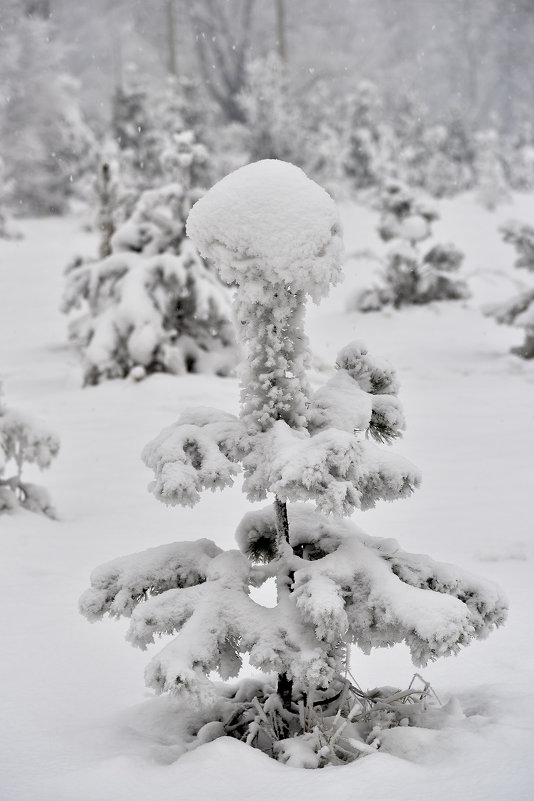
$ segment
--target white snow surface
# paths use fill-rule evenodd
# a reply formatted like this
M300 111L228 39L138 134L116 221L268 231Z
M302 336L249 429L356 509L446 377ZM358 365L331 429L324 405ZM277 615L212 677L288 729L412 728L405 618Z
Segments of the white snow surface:
M187 717L176 699L147 695L142 674L151 655L132 648L123 640L127 622L110 621L89 626L76 607L92 570L105 561L146 548L207 537L223 548L235 547L234 532L244 512L251 508L237 485L219 494L205 493L194 510L163 507L145 490L151 475L140 459L141 449L186 408L216 405L234 414L238 403L237 380L202 376L153 375L147 381L118 380L82 390L77 356L68 348L64 318L57 309L63 286L62 269L74 252L94 253L95 241L73 220L20 221L25 240L0 242L0 368L9 404L46 420L61 436L62 449L45 477L60 518L57 522L21 510L0 517L0 624L3 648L0 672L2 691L0 798L12 801L209 801L273 800L349 801L364 792L366 801L416 800L525 801L533 794L534 665L532 563L534 556L531 505L534 441L534 365L507 353L524 335L481 315L480 307L531 287L532 277L513 268L514 252L500 240L496 225L511 217L528 221L534 217L534 198L525 194L489 213L468 195L438 203L441 219L435 225L436 239L455 242L467 255L460 271L473 291L473 299L364 315L345 312L347 298L378 269L374 258L356 259L355 251L380 251L375 213L354 204L341 209L348 257L342 282L319 307L309 309L307 329L322 384L339 348L358 337L397 369L408 427L403 441L392 448L420 466L424 482L412 497L352 517L370 535L395 538L404 550L425 553L498 583L510 600L510 616L505 628L422 671L438 694L455 711L445 728L399 728L385 733L380 750L345 767L308 771L283 765L232 739L217 739L184 754ZM351 669L363 687L408 685L414 670L406 648L399 646L366 656L354 651Z
M327 293L330 284L339 280L342 246L337 206L325 190L307 177L301 169L289 163L273 159L267 159L244 166L225 177L195 204L190 213L187 224L187 233L205 257L213 260L223 280L240 284L245 274L247 284L256 276L264 283L289 285L295 292L301 290L317 299Z

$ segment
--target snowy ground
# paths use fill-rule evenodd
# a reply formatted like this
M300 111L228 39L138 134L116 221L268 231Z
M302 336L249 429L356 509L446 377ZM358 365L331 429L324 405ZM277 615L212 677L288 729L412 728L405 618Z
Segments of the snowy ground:
M345 312L354 288L373 270L373 262L350 257L357 251L380 248L373 213L355 206L343 208L348 258L345 281L319 308L309 308L309 330L318 368L331 362L339 347L353 338L364 338L372 351L388 358L398 368L409 429L399 449L423 469L424 484L411 500L383 505L358 520L370 534L396 537L405 549L424 552L499 581L511 600L508 626L454 658L430 666L423 673L444 701L455 695L462 709L444 730L399 729L388 738L380 752L343 768L305 771L285 767L232 739L217 740L181 757L172 700L152 698L143 687L143 669L151 655L133 650L122 638L124 626L113 621L91 626L77 613L77 600L93 567L112 557L169 541L207 536L228 547L246 502L237 489L205 497L196 510L166 510L145 491L149 475L138 457L143 445L186 406L201 403L236 410L238 394L234 379L157 376L139 384L118 381L83 390L76 356L66 347L65 321L58 311L64 265L74 253L95 251L93 236L81 233L76 220L40 220L20 224L27 237L19 242L0 242L0 370L9 404L45 418L61 434L62 451L55 465L41 480L50 490L61 518L57 523L23 512L0 518L0 634L4 648L0 668L2 700L0 798L10 801L174 801L263 799L348 801L364 794L367 801L449 800L524 801L532 797L534 708L531 567L534 554L531 504L534 485L534 366L509 355L508 348L521 340L521 332L497 326L479 314L482 303L510 296L528 277L512 269L513 249L501 243L495 224L511 216L532 221L534 197L521 197L493 214L481 210L467 197L441 203L442 220L434 227L440 241L453 240L467 253L463 270L475 294L471 301L365 315ZM352 668L363 686L406 684L414 673L406 650L397 648L367 657L354 653Z

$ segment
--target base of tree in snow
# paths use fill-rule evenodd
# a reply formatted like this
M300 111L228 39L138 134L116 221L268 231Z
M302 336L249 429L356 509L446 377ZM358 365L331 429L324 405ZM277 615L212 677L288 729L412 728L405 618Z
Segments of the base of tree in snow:
M364 693L349 672L348 657L351 641L365 652L406 640L417 665L457 651L475 637L484 636L506 619L506 602L494 584L422 555L404 552L395 540L369 537L351 523L325 517L303 503L288 507L294 591L272 609L254 603L248 592L279 572L275 511L272 506L246 514L236 533L239 551L224 552L211 540L173 543L114 560L94 570L90 588L81 598L80 609L91 621L107 615L130 617L127 640L144 650L159 634L175 636L149 664L146 671L147 684L158 692L169 691L186 701L190 748L220 736L233 736L291 765L314 767L351 761L380 747L381 732L395 726L423 726L430 704L434 723L449 712L435 704L428 687L380 688ZM265 677L222 683L210 681L206 675L215 670L225 679L238 673L245 650L252 664L268 673ZM277 669L290 656L296 688L287 707L282 706ZM326 652L337 649L342 658L336 662Z
M49 495L46 488L22 480L22 471L25 464L35 464L41 469L47 468L59 450L59 441L56 435L46 427L24 414L8 408L3 401L1 383L0 385L0 512L13 511L20 506L32 512L39 512L53 518L56 514ZM12 470L14 475L8 476Z
M482 638L506 620L506 602L496 586L454 567L403 551L395 540L370 537L343 517L375 506L380 501L408 497L420 483L419 470L405 458L385 447L400 437L405 426L394 369L371 356L363 343L354 341L340 351L331 377L313 393L307 379L310 356L304 329L305 297L320 300L339 276L341 240L337 208L329 195L292 165L268 159L242 168L219 182L191 209L187 230L202 254L216 265L222 278L235 287L235 320L245 359L240 371L242 387L240 416L205 407L189 409L145 447L142 458L155 475L149 489L165 504L196 505L203 489L224 489L243 473L243 489L250 501L274 500L266 507L247 512L236 530L237 550L222 551L211 539L173 543L114 560L96 569L79 605L89 621L108 615L131 618L126 639L143 650L159 636L172 637L146 668L145 681L154 691L177 694L187 707L191 734L197 744L226 735L236 737L287 764L312 767L348 762L379 747L380 732L392 726L419 725L428 691L385 688L364 694L351 678L348 662L352 645L365 652L405 642L416 666L457 652L475 638ZM244 654L265 678L220 685L212 680L213 671L225 682L240 675ZM251 591L274 579L277 603L269 608L255 601Z

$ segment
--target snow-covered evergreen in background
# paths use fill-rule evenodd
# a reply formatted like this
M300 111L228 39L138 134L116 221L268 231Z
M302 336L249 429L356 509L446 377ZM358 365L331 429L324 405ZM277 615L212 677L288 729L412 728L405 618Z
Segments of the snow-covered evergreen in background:
M534 287L525 290L504 303L493 305L487 308L486 312L500 323L515 326L523 329L525 333L525 340L522 345L512 348L512 353L526 359L534 359ZM511 221L500 227L504 240L514 246L518 255L515 266L534 273L534 227L518 221Z
M344 171L354 189L359 190L379 185L393 172L393 154L395 150L394 134L391 128L384 123L382 112L382 102L376 86L369 81L361 81L357 86L354 93L347 98L346 129L344 136Z
M512 189L520 191L534 191L534 130L531 122L526 122L515 131L504 138L503 143L503 156L507 180Z
M48 468L59 450L59 440L55 433L42 424L27 415L12 409L7 406L4 400L2 385L0 381L0 513L13 511L19 506L34 512L40 512L52 518L56 516L48 492L45 488L26 481L22 479L22 471L27 464L34 464L42 470Z
M136 187L142 190L153 185L161 174L161 165L154 141L152 120L148 92L136 75L129 75L127 85L117 87L112 100L112 118L111 125L112 137L119 147L123 169L128 174L130 182Z
M390 243L384 258L383 281L358 293L352 304L361 311L375 311L387 305L392 305L396 308L412 304L422 304L437 300L455 300L468 297L470 293L465 283L455 275L463 259L463 255L454 244L435 243L424 253L419 244L431 236L431 225L438 217L435 208L429 205L404 184L396 180L391 180L386 183L380 196L381 214L378 231L383 240Z
M206 407L191 408L144 449L144 461L155 472L151 490L165 504L195 505L203 489L223 489L242 471L245 492L251 501L272 500L268 506L246 513L236 532L238 550L224 552L211 540L174 543L115 560L95 570L80 609L92 621L107 614L131 617L128 639L142 649L163 633L173 637L148 665L145 681L158 692L171 691L189 701L190 731L197 745L228 733L289 764L310 767L346 762L372 750L380 728L399 724L401 708L394 705L405 694L388 689L367 695L353 685L348 674L349 649L353 643L366 652L405 640L417 665L457 651L475 637L482 637L505 619L505 602L494 585L422 556L403 552L394 540L369 537L342 517L380 501L407 497L420 482L417 468L397 454L380 446L399 437L405 425L394 370L370 356L363 343L354 342L341 351L331 378L313 393L306 377L309 355L303 320L307 296L317 302L340 277L341 239L337 210L331 198L292 164L268 160L244 167L219 182L192 208L187 230L201 252L216 265L223 280L234 285L237 332L247 356L241 368L241 410L239 416ZM214 670L226 681L239 674L244 652L266 677L218 686L208 676ZM251 599L250 591L273 577L277 586L276 606L266 607ZM403 704L403 723L415 722Z
M131 70L126 85L117 89L113 98L112 137L118 146L120 166L124 184L139 195L140 191L157 187L167 183L171 174L177 180L183 180L182 175L178 175L180 168L186 166L194 186L205 186L210 183L207 168L209 160L206 148L198 141L200 125L199 115L195 113L195 104L187 83L169 78L158 92L149 92L142 79ZM183 149L191 157L186 165L176 157L180 147L180 137L186 136L187 144Z
M271 53L267 58L253 61L248 65L246 87L240 98L240 104L244 112L246 133L245 142L251 162L268 158L287 159L293 157L300 151L300 158L303 159L302 146L303 125L300 118L298 104L290 95L288 77L286 67L276 54Z
M175 373L204 372L227 375L233 370L236 358L227 291L208 268L185 235L185 220L198 191L191 187L191 172L194 166L195 142L183 133L174 157L184 180L142 193L129 217L111 237L111 254L94 263L74 262L67 270L62 310L67 313L80 310L69 326L69 337L82 351L84 366L84 383L94 384L106 379L132 375L138 378L148 373L160 371Z
M84 176L93 168L95 140L81 112L78 98L79 86L63 70L63 47L55 38L50 20L24 14L19 3L8 0L2 10L2 46L0 50L0 68L4 89L0 104L0 148L9 180L13 182L13 209L16 213L46 215L66 212L70 199L81 190Z
M426 129L423 135L424 143L428 151L424 171L424 188L434 197L450 197L467 188L471 180L471 175L466 163L454 157L450 147L449 133L445 125L437 125Z
M9 181L6 176L5 163L0 156L0 238L7 239L18 239L21 235L13 224L9 210L12 200L12 195L14 186L13 181Z
M501 146L498 132L494 128L477 132L475 139L475 160L474 164L475 178L475 187L476 195L480 203L489 211L495 210L496 206L509 199L509 194L501 156Z
M393 122L396 143L396 155L397 175L410 186L425 187L425 169L428 153L425 141L425 132L427 128L427 108L414 91L408 91L397 98L394 109Z
M162 165L166 173L173 176L183 186L190 204L194 203L203 192L206 185L203 181L206 177L206 168L209 161L209 155L205 146L197 141L195 133L192 129L185 129L180 131L176 131L162 141L161 156Z

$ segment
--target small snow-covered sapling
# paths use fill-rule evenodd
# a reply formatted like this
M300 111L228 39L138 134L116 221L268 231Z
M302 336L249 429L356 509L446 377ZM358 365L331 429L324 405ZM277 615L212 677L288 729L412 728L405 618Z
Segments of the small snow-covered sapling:
M332 377L314 392L306 376L310 353L303 325L306 299L320 300L340 277L341 237L337 208L329 195L292 164L267 159L241 168L218 183L191 209L187 230L201 252L215 264L222 279L235 287L235 322L245 356L240 370L241 408L238 416L210 408L189 409L144 449L144 460L154 473L151 491L165 504L195 505L202 490L229 487L239 472L244 476L243 489L250 501L271 501L246 513L236 530L238 550L222 551L213 541L178 542L114 560L94 570L80 609L91 621L106 615L131 617L128 640L143 649L160 634L173 637L148 665L145 681L157 692L173 692L205 711L198 715L196 744L224 734L237 737L287 763L313 767L344 762L372 750L365 740L371 733L356 721L357 690L349 678L347 666L351 644L365 651L405 641L417 666L457 651L475 637L482 637L505 619L505 604L497 588L458 569L403 551L394 540L370 537L343 517L372 507L381 499L392 500L409 496L419 482L419 472L408 460L382 446L398 438L405 426L394 370L370 356L362 342L353 342L340 351ZM209 675L215 670L225 682L239 674L244 653L266 678L217 685ZM269 608L251 598L251 590L275 578L277 603ZM394 696L377 693L366 697L362 707Z
M486 313L494 318L498 323L515 326L523 329L525 333L525 340L522 345L511 348L511 352L525 359L534 359L534 289L530 288L523 291L503 304L496 304L486 308ZM505 242L512 244L515 248L518 256L514 266L534 273L534 227L518 221L509 221L500 228Z
M359 292L354 305L361 311L375 311L387 305L392 305L397 308L407 305L428 303L437 300L455 300L469 297L469 291L465 283L455 275L463 259L463 255L454 244L435 244L425 253L421 252L420 243L431 237L431 225L438 217L436 210L417 197L406 185L396 180L389 180L385 185L380 199L381 213L378 231L383 241L392 241L386 254L382 283Z
M34 512L39 512L53 518L56 514L46 488L22 480L22 472L25 464L36 464L41 470L48 468L59 450L59 440L55 433L39 422L24 414L10 408L4 403L2 386L0 382L0 512L11 511L20 506ZM14 474L9 476L10 471Z
M111 248L109 255L93 263L74 262L67 270L62 309L67 314L80 308L81 312L70 324L69 337L82 353L85 384L96 384L109 378L138 377L155 372L185 373L200 372L227 375L233 371L236 360L235 346L228 293L216 276L206 265L185 235L185 221L193 200L198 196L192 188L181 183L171 183L160 188L143 192L128 218L103 245L102 254ZM107 214L106 231L113 224ZM186 160L182 149L176 157Z

